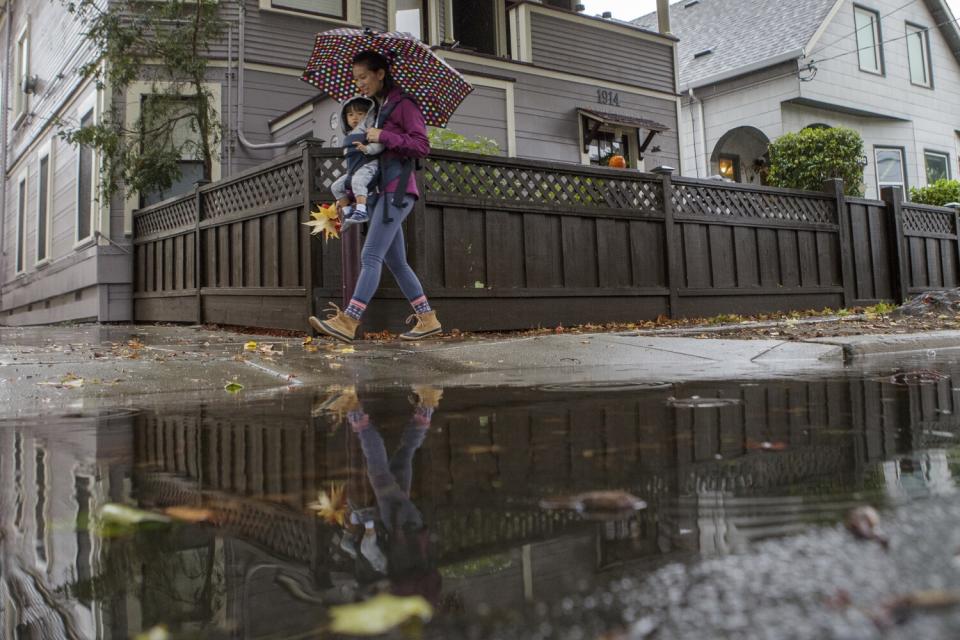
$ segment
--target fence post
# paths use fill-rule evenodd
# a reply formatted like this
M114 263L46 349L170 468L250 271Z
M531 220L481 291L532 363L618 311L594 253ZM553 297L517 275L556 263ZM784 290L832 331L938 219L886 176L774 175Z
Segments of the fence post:
M824 192L834 198L839 234L841 269L841 276L843 292L843 305L848 308L852 306L856 298L855 273L853 254L854 249L849 224L849 214L847 207L843 179L827 179L823 186Z
M659 175L661 179L664 216L665 250L667 265L667 285L669 293L668 311L671 318L679 318L679 297L678 293L680 281L679 247L675 242L675 229L672 179L673 168L668 166L660 166L651 171L655 174Z
M315 195L315 163L312 154L312 148L309 141L303 141L298 144L302 153L303 179L303 213L301 217L301 222L309 222ZM304 287L306 291L306 316L315 316L315 301L313 279L315 269L313 248L314 244L308 228L300 224L299 233L302 238L306 234L306 243L301 241L301 245L306 247L306 268L302 278Z
M905 242L902 211L903 193L901 187L884 187L881 192L881 197L886 204L888 234L894 244L891 253L895 281L894 288L897 302L901 303L905 301L909 294L909 273L906 261Z
M203 218L203 194L201 188L210 183L206 179L196 182L194 195L195 199L196 216L194 237L195 245L194 275L196 290L196 302L197 306L196 319L196 324L201 325L204 319L203 310L203 301L201 292L203 279L203 274L202 270L205 263L202 254L202 241L200 224Z

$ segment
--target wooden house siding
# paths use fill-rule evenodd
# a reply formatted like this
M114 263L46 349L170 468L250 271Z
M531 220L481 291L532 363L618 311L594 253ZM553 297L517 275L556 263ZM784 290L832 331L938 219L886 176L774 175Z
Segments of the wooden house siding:
M508 149L507 106L506 89L477 85L451 119L448 129L469 137L484 136L495 140L502 153L506 154Z
M670 93L675 92L673 65L673 50L671 46L648 41L599 27L588 26L534 11L531 18L532 62L539 66L564 72Z

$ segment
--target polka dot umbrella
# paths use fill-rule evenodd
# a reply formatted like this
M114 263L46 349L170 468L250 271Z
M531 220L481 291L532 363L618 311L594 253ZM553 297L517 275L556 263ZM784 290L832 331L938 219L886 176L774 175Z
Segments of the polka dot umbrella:
M340 28L318 33L312 55L301 78L340 102L357 95L352 72L352 60L355 55L366 50L375 51L385 56L390 62L391 73L401 89L415 98L424 116L427 125L444 127L456 109L473 88L460 73L438 57L424 44L408 34L397 32L377 32L370 29L358 29Z

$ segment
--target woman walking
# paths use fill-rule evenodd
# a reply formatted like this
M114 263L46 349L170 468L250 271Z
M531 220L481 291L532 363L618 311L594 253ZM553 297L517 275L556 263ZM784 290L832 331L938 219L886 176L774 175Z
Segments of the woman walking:
M381 166L380 193L371 217L361 256L361 272L351 300L344 311L331 302L332 313L325 321L311 315L309 321L313 329L345 342L353 341L362 316L379 285L384 263L391 272L413 308L416 326L400 336L406 340L417 340L437 335L441 332L441 326L429 303L419 279L407 262L405 242L401 224L411 212L420 196L411 164L417 159L426 157L430 150L424 116L416 101L397 86L392 76L388 60L378 52L367 50L359 53L351 59L354 83L361 94L376 100L379 111L377 126L367 129L367 143L381 143L386 149L380 157Z

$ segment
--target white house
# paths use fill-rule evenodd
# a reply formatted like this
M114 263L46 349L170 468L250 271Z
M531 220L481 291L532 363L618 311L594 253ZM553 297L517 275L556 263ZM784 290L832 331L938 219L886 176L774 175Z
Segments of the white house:
M876 198L881 187L895 185L910 189L944 177L958 178L960 168L960 27L944 0L685 0L670 5L672 33L681 39L678 50L681 95L681 170L684 175L698 177L721 175L744 183L761 183L767 143L785 133L813 126L846 126L860 131L865 143L865 194ZM639 26L655 25L655 14L634 20Z

